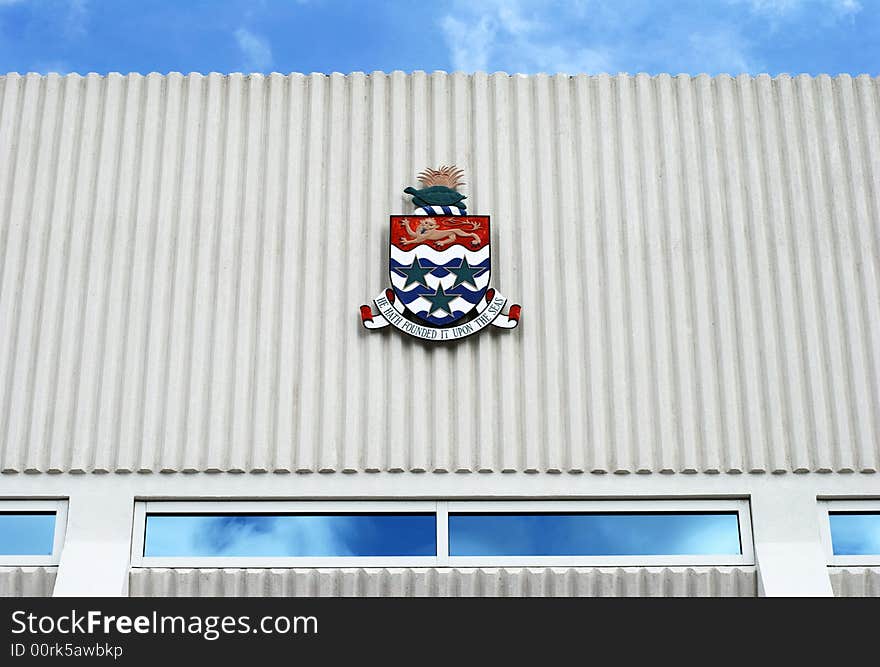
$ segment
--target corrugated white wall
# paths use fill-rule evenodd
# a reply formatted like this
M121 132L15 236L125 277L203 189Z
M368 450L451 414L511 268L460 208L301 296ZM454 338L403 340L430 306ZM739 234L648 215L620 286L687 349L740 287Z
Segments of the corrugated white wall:
M0 76L0 469L5 472L118 471L568 471L653 472L876 471L880 454L880 80L867 77L594 77L379 73L323 76ZM411 210L402 191L425 166L454 162L466 170L470 210L493 216L493 284L525 308L519 331L489 333L451 346L424 345L391 332L369 333L360 328L357 308L387 284L387 215Z
M880 567L829 567L831 581L835 596L840 597L880 597Z
M757 591L755 568L458 568L326 569L180 569L136 568L130 574L130 595L140 597L207 596L325 596L466 597L621 596L657 597L755 596Z
M0 567L0 597L48 597L52 595L58 568L52 567Z

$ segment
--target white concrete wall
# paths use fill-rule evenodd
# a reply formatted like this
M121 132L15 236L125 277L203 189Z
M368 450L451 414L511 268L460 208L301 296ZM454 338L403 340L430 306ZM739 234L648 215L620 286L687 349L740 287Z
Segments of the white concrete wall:
M880 80L866 77L569 77L395 73L364 75L0 77L0 444L0 469L5 472L374 472L876 472L880 450ZM465 168L469 209L492 216L493 284L524 307L520 330L444 346L424 345L391 332L369 333L359 327L358 308L387 284L387 215L411 210L403 190L423 167L447 162Z
M70 506L65 549L62 553L55 595L125 595L133 579L130 575L133 509L137 499L386 499L576 499L743 498L750 499L752 532L757 568L757 593L764 595L832 595L830 575L836 568L827 568L822 549L819 498L877 496L872 475L535 475L516 473L505 475L427 475L379 473L372 475L239 475L227 474L159 475L15 475L2 477L4 494L13 497L69 497ZM555 577L546 570L548 588ZM542 575L530 575L533 582Z
M0 597L50 597L53 593L57 568L51 567L32 566L30 567L0 567Z
M880 597L880 567L835 567L830 569L830 576L835 595L839 597Z
M70 497L70 526L55 593L124 595L130 582L126 548L136 498L473 498L740 497L752 500L759 593L828 595L832 588L819 545L815 498L877 496L880 415L880 79L864 77L595 77L377 73L327 76L0 76L0 435L0 497ZM387 284L387 215L411 210L402 190L422 168L446 162L466 169L469 210L492 216L493 284L524 307L520 329L438 347L360 328L357 308Z
M683 567L677 568L391 568L313 570L295 569L173 569L139 568L132 571L130 594L139 597L212 597L235 596L276 597L298 596L321 597L373 597L384 596L407 597L550 597L570 596L593 597L754 597L757 592L755 569L746 567Z

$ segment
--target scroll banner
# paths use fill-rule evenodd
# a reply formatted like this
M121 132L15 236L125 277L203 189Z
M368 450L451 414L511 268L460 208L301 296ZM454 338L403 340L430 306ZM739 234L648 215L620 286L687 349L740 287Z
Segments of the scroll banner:
M461 339L476 333L490 325L506 329L514 329L518 323L521 307L515 304L511 306L507 315L502 314L507 299L492 288L486 292L484 302L477 307L477 315L467 322L459 325L442 328L427 326L413 322L402 315L406 307L395 298L393 290L387 288L373 300L379 314L373 314L371 306L361 306L362 322L367 329L379 329L391 325L409 335L426 340L437 341Z

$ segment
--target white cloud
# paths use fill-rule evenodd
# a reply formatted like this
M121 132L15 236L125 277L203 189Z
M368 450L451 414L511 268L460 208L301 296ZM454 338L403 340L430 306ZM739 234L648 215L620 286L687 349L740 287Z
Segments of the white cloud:
M235 37L244 58L244 68L248 71L252 71L262 72L266 71L271 67L273 60L270 44L267 39L249 31L244 28L240 28L235 31Z
M845 15L851 15L859 12L863 9L861 3L856 0L831 0L832 7L838 14Z
M612 70L611 52L597 45L571 44L565 45L559 42L559 30L538 14L545 9L539 4L524 4L516 0L486 0L478 3L456 2L454 13L443 16L439 24L450 52L454 69L471 72L492 69L503 69L510 72L564 72L572 74L584 72L593 73Z
M754 13L763 14L783 15L798 8L802 4L800 0L745 0L745 2ZM744 0L733 0L733 4L742 4Z
M341 518L334 522L327 522L318 517L305 518L295 521L286 521L277 517L264 517L260 519L227 516L173 517L151 517L147 527L147 541L150 555L158 556L167 555L190 556L206 555L223 556L277 555L304 556L317 554L352 555L345 534L357 534L357 523Z
M66 18L65 28L69 36L80 36L85 35L87 31L88 9L88 5L87 0L69 0Z
M70 64L68 62L60 60L53 60L49 61L39 61L28 68L28 71L43 74L55 73L56 74L65 75L73 71Z
M542 26L541 22L537 20L524 17L522 13L522 9L519 3L508 0L504 2L489 3L495 5L495 10L500 24L506 32L515 37L526 37L531 33Z
M746 4L753 13L766 16L780 18L798 11L808 8L823 10L829 10L835 15L839 17L849 16L858 13L863 9L859 0L815 0L811 2L807 0L727 0L732 4Z
M441 26L451 53L453 66L455 69L469 72L485 70L488 62L489 52L495 37L496 29L492 26L488 17L482 17L476 24L469 25L452 16L447 15L441 19Z
M613 67L610 54L607 50L589 48L571 49L554 44L541 46L537 44L525 53L538 67L542 71L552 73L562 73L569 74L613 72Z
M692 11L698 0L673 10L663 4L632 0L454 0L450 10L439 17L437 25L447 47L454 70L478 71L590 73L645 72L755 74L766 71L772 56L766 51L783 30L788 40L793 36L820 35L825 30L855 20L865 0L725 0L707 5L705 11Z
M309 518L296 521L285 521L272 518L263 522L258 531L251 522L242 522L222 525L221 533L210 535L208 542L222 541L222 547L218 549L218 555L237 556L255 554L273 554L286 553L293 556L307 556L315 553L342 556L357 555L352 553L339 527L317 518ZM195 533L189 536L198 551L199 543L205 541L205 533ZM358 527L349 520L354 530Z
M733 75L741 73L758 73L764 70L764 64L754 61L749 55L748 45L743 37L735 32L723 30L708 32L697 32L690 35L689 42L689 60L694 63L699 63L700 71L708 73L724 72Z

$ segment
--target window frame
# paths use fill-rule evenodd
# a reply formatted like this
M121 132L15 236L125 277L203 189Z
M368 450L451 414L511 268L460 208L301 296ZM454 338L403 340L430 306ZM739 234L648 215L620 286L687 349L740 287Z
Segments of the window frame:
M684 566L703 566L754 565L755 560L748 500L592 500L586 501L544 500L534 501L449 501L445 519L448 528L448 513L509 513L513 514L536 513L659 514L690 513L733 513L737 514L741 553L710 555L552 556L460 556L450 557L451 564L469 567L510 566Z
M215 500L136 501L131 556L131 567L190 567L194 568L261 567L339 568L352 567L434 567L629 566L749 566L755 563L749 500L526 500L487 501L483 500L360 500L332 501L314 500L266 501ZM239 514L339 513L388 514L415 513L436 513L436 556L342 557L325 556L243 557L206 556L192 557L144 556L144 546L147 515L162 514ZM741 553L723 555L550 556L449 556L449 513L538 513L542 512L614 513L662 514L671 513L736 513L739 527Z
M28 555L0 554L0 567L58 566L66 535L68 504L67 499L45 500L11 499L0 499L0 513L4 514L27 513L55 513L55 520L52 553L48 555Z
M435 513L435 502L385 501L265 501L214 500L208 501L137 501L135 507L131 560L132 567L183 567L206 568L229 567L335 567L430 566L436 563L436 556L367 556L363 557L305 556L245 556L227 557L223 556L171 557L145 556L146 517L150 514L224 514L337 514L341 513L372 514ZM435 521L439 527L439 515Z
M820 531L821 540L829 566L880 566L880 554L850 555L834 555L833 548L830 514L839 513L870 513L880 515L880 500L876 499L819 499Z

